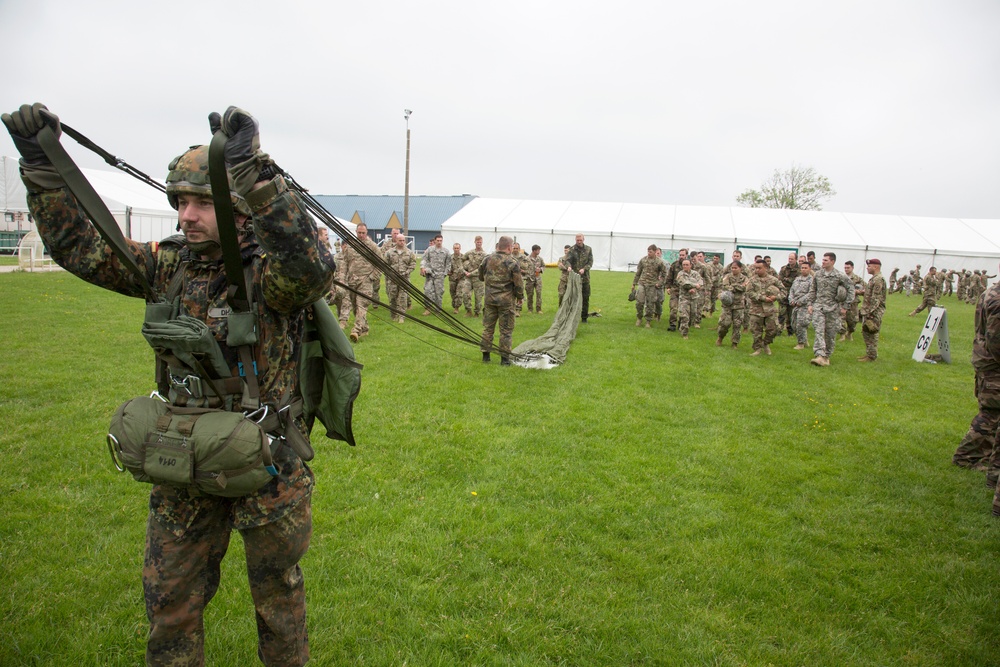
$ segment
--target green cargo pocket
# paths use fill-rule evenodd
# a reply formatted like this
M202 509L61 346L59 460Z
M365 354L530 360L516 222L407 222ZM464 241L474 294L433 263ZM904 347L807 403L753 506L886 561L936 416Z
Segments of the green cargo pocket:
M165 483L175 485L189 485L193 483L194 477L194 451L188 448L159 442L146 443L145 452L144 471L155 483Z

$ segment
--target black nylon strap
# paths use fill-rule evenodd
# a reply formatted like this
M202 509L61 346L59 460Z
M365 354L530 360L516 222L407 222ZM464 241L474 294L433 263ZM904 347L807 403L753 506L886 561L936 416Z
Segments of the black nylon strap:
M37 135L39 143L46 155L57 170L78 202L119 261L134 274L143 290L147 302L156 303L156 298L144 271L138 266L117 223L103 201L62 146L51 127L45 125Z
M209 172L218 229L227 279L231 287L228 302L233 309L242 312L250 311L246 282L244 278L243 265L236 228L235 216L230 195L230 188L224 153L227 136L220 130L215 133L209 147Z

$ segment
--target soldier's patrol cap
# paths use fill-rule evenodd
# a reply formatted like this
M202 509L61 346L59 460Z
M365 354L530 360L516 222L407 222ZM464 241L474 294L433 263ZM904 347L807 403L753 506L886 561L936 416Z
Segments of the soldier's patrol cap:
M876 258L872 258L867 260L866 259L866 264L873 264L881 266L881 264L882 264L880 260Z

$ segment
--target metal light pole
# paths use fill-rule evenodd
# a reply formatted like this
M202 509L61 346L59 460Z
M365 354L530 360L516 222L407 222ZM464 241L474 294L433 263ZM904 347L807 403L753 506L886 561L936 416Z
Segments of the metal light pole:
M404 236L408 236L408 211L409 189L410 152L410 130L408 125L408 121L412 111L408 109L404 109L404 118L406 122L406 151L405 174L404 201L404 208L403 231Z

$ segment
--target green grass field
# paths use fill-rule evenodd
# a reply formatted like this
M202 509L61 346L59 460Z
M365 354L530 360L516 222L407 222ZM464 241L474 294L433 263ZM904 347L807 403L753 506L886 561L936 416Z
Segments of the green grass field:
M924 319L905 317L918 299L891 295L878 363L858 364L863 342L839 343L830 368L816 368L782 336L770 357L751 358L749 336L738 351L714 347L714 317L685 342L665 328L635 329L628 274L594 273L592 303L604 315L581 329L564 366L547 372L483 364L477 350L414 325L390 326L384 308L373 312L372 334L355 347L366 369L355 413L356 449L315 434L314 538L305 562L313 665L998 665L996 630L1000 623L1000 520L994 519L982 474L955 468L949 458L975 413L970 358L973 308L947 297L954 365L917 364L909 359ZM151 390L152 355L139 334L143 304L86 285L67 274L0 274L0 311L5 336L0 361L0 615L0 665L134 665L142 663L146 626L140 578L148 488L113 470L103 441L112 411L123 401ZM207 665L256 665L256 632L239 539L233 539L221 589L207 615ZM518 318L514 344L545 332L554 313L557 273L546 272L546 315Z

